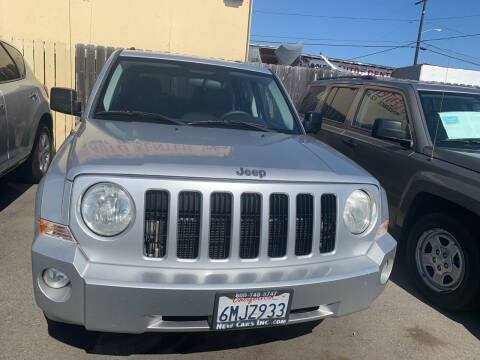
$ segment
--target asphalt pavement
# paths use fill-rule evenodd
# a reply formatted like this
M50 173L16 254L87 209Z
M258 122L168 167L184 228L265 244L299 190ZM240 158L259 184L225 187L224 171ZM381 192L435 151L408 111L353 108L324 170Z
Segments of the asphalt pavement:
M153 333L134 335L86 332L82 327L67 327L49 331L42 313L35 305L32 288L30 250L33 233L33 214L36 185L17 183L11 178L0 180L0 359L60 359L109 358L115 356L145 359L273 359L314 359L318 360L379 359L455 359L480 359L480 313L465 313L457 314L440 311L426 303L422 297L413 290L405 276L404 265L397 260L392 277L385 291L368 310L339 318L329 318L320 323L304 324L279 328L218 333L199 333L171 334Z

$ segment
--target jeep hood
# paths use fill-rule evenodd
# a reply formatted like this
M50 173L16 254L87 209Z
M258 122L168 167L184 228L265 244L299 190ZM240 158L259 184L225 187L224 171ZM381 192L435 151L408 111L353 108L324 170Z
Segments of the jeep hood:
M146 122L133 122L102 120L88 120L82 124L75 135L69 152L67 164L67 177L70 181L80 174L104 174L146 176L158 176L268 181L377 183L367 172L330 147L310 137L278 133L194 126L177 126Z

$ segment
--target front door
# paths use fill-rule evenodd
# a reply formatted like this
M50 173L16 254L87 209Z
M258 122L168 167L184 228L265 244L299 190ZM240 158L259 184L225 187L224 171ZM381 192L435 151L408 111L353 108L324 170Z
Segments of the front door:
M353 144L352 159L378 179L387 192L391 218L394 219L402 194L410 179L414 168L413 159L414 150L410 147L406 147L394 141L379 139L372 136L372 128L375 120L380 118L400 121L405 129L409 128L408 112L403 93L389 89L375 88L368 88L363 94L361 102L356 115L345 133L348 140Z

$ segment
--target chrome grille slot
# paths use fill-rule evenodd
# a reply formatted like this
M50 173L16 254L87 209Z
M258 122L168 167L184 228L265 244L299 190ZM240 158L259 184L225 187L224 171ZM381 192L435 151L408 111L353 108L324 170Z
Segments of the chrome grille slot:
M271 194L270 197L269 228L268 251L268 257L281 257L286 256L288 231L288 196L284 194Z
M229 193L223 193L217 192L211 194L210 203L210 223L209 246L209 257L212 259L225 259L229 256L231 236L232 214L232 195Z
M296 198L296 228L295 251L295 255L298 256L307 255L311 253L312 249L313 225L313 196L309 194L298 194Z
M321 197L321 225L320 252L323 253L327 253L333 251L335 247L336 224L337 218L337 213L336 196L333 194L323 194Z
M164 257L166 253L168 222L169 196L167 191L150 190L146 192L145 205L144 255L150 257L155 257L159 258Z
M253 193L243 193L241 196L241 207L240 230L240 258L246 259L257 258L259 254L261 218L261 202L262 200L261 195Z
M197 192L184 191L179 193L178 206L177 233L177 257L181 259L194 259L198 257L201 220L201 193Z

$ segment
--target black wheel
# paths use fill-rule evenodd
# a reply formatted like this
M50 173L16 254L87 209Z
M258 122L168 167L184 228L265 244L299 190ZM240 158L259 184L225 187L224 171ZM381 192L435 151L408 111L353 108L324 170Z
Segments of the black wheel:
M25 177L32 181L34 183L38 183L43 176L47 171L53 157L53 145L51 132L48 126L41 123L38 128L37 133L30 157L25 164L23 170Z
M480 272L480 241L475 236L472 230L453 215L445 213L433 213L425 216L415 223L409 233L406 250L406 261L411 277L419 291L435 305L450 310L466 310L477 306L476 300L480 293L480 282L477 277Z

